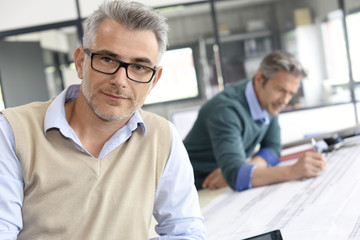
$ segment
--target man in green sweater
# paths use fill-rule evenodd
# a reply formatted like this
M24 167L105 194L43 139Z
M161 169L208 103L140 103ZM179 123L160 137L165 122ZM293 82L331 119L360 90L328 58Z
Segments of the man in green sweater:
M281 141L280 128L277 115L286 106L298 89L301 81L307 75L301 64L291 54L278 50L271 53L263 59L259 69L252 80L245 80L229 87L207 102L201 109L192 129L184 140L185 146L189 154L194 170L196 187L213 189L228 186L234 190L240 191L259 186L316 176L326 167L326 160L322 154L313 152L306 152L294 165L277 166L280 161ZM259 151L253 153L258 144L260 145Z

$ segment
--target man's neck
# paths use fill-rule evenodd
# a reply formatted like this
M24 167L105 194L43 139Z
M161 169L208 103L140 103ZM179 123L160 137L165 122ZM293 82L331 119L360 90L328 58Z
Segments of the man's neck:
M98 157L104 145L111 137L116 131L123 127L131 116L118 122L114 122L106 121L100 118L91 110L86 101L82 100L79 94L78 98L72 101L65 104L65 109L66 117L67 121L79 139L84 148L95 157Z

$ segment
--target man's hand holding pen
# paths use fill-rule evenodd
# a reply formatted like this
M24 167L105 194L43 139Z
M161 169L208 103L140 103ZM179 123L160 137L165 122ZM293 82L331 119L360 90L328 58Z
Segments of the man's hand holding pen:
M291 175L295 178L293 179L298 179L309 178L318 176L321 171L325 168L327 163L325 157L322 153L316 152L307 152L301 157L300 157L296 163L290 167L291 169Z
M298 179L309 178L318 176L321 171L326 167L326 161L325 156L321 153L322 151L318 144L314 138L313 139L312 137L311 142L314 152L307 152L301 157L298 160L292 167L292 171L297 180Z

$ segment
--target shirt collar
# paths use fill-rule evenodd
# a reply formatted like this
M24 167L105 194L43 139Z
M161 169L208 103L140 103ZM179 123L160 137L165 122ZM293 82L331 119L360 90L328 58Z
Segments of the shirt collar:
M267 111L263 109L262 109L256 96L255 91L253 85L253 81L249 81L247 84L245 92L246 97L249 107L252 119L255 121L258 120L262 122L264 124L269 124L269 115Z
M61 131L63 135L71 137L71 135L74 135L73 131L66 119L65 110L65 103L73 100L77 98L80 86L81 85L75 84L77 85L72 85L63 90L53 101L49 106L46 112L44 122L44 133L46 134L47 131L52 128L57 128ZM140 125L145 135L146 131L146 127L141 116L137 110L126 124L126 127L133 131Z

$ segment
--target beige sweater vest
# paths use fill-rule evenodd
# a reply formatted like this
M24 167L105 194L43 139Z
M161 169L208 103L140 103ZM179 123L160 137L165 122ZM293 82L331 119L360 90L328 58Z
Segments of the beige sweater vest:
M147 239L153 211L154 197L163 170L170 152L170 130L168 122L164 119L153 114L139 111L148 129L145 135L139 126L129 139L111 152L101 160L91 157L77 149L71 141L63 136L57 129L51 129L44 136L44 116L50 102L45 103L34 103L24 106L11 109L5 109L3 113L10 123L15 137L16 154L22 165L24 181L24 201L22 210L23 220L23 228L17 239L36 240L66 239L85 240L115 239L138 240Z

